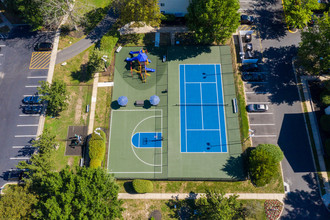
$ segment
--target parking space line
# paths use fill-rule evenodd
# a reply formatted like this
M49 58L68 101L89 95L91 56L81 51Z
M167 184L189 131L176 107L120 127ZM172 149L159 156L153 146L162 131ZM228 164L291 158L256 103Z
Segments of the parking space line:
M20 137L24 138L25 137L35 137L38 135L15 135L14 137L20 138Z
M264 102L247 102L247 104L260 104L258 103L265 104L270 104L270 102L266 101Z
M27 88L31 88L40 87L42 85L32 85L28 86L24 86Z
M276 124L250 124L250 126L273 126Z
M33 146L29 145L25 145L27 146L12 146L12 148L16 149L29 148L33 148Z
M32 157L12 157L9 159L14 160L28 160Z
M247 114L264 114L264 115L268 114L269 115L274 113L270 113L260 112L254 112L252 113L253 112Z
M38 126L38 124L23 124L25 125L21 124L23 125L17 125L17 127L29 127Z
M27 117L31 116L32 117L40 116L40 114L22 114L18 116L23 117Z
M247 94L269 94L271 93L265 92L244 92Z
M26 78L31 79L43 78L47 78L47 76L30 76Z
M254 135L253 138L257 138L268 137L277 137L277 135Z

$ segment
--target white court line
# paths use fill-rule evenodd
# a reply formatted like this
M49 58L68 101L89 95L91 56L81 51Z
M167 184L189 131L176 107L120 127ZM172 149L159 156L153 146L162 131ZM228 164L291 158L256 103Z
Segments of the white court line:
M29 127L38 126L38 124L27 124L23 125L17 125L17 127Z
M274 113L272 113L258 112L255 112L251 113L247 113L250 115L256 114L254 115L260 114L269 115Z
M28 160L31 158L29 157L12 157L9 159L14 160Z
M250 124L250 126L273 126L276 124Z
M37 78L35 79L40 78L47 78L47 76L29 76L26 78L30 79L34 79Z
M36 137L38 135L16 135L13 137Z
M219 129L186 129L189 131L219 131Z
M185 148L185 152L187 152L187 148L188 150L187 145L187 115L186 104L185 106L185 112L184 110L185 118L185 146L186 144ZM186 84L184 83L184 91L185 103L187 103L186 100ZM185 64L184 66L184 81L185 83L186 81L185 68ZM180 150L181 152L181 149Z
M202 129L204 129L203 114L203 109L202 94L202 86L200 82L200 90L201 104L201 113L202 125Z
M33 88L40 87L40 85L32 85L28 86L24 86L27 88Z
M277 135L254 135L253 138L257 138L268 137L277 137Z
M219 133L219 143L222 143L221 128L221 122L220 111L219 107L217 108L218 114L218 119L219 131L218 129ZM218 84L218 80L217 73L215 76L216 86L216 90L217 104L219 104L219 97L218 93L219 94ZM214 72L216 73L216 65L214 65ZM220 147L220 152L222 152L221 145ZM221 77L221 75L219 76ZM219 79L221 80L221 78Z
M22 114L18 116L22 117L33 116L33 117L40 116L40 114Z
M183 82L186 84L214 84L217 82Z

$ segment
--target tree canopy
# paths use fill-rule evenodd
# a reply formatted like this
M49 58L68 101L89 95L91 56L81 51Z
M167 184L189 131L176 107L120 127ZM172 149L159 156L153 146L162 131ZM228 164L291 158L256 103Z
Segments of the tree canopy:
M56 116L62 111L67 109L68 105L67 101L68 97L68 93L66 85L63 80L54 80L51 85L49 82L41 81L41 87L38 88L39 93L43 95L41 98L43 101L47 101L47 115Z
M132 22L144 22L148 25L158 26L160 24L162 15L160 12L160 9L158 4L158 0L115 0L113 6L114 4L115 9L119 12L120 16L121 23L124 24Z
M256 149L252 150L249 156L249 171L252 182L257 186L263 186L269 183L272 179L274 175L277 171L277 163L269 152L261 148L254 148Z
M311 19L312 14L313 14L312 10L317 8L318 6L318 0L284 0L284 7L285 11L286 21L289 26L295 27L300 29L304 28Z
M242 203L237 200L238 196L236 195L232 195L228 197L229 198L224 197L224 193L220 193L216 191L207 191L205 196L202 197L197 200L196 203L197 208L199 217L200 216L202 216L202 219L227 220L235 219L244 217Z
M39 198L33 216L38 219L111 219L120 218L123 208L121 208L122 202L117 199L118 195L119 187L115 182L113 177L104 170L101 169L77 168L75 173L68 167L59 172L50 172L43 177L41 181L32 182L31 190L37 194Z
M192 0L188 8L188 14L186 15L189 29L194 32L194 36L197 42L205 44L210 44L214 42L219 43L225 43L227 39L231 38L232 33L235 32L239 25L240 16L237 10L240 8L238 0L206 0L202 1L198 0Z
M328 14L324 13L323 17L318 19L316 23L313 27L309 27L307 30L303 30L301 36L301 40L298 51L298 57L301 64L308 73L311 74L318 75L324 73L329 73L330 65L330 20Z
M271 144L259 144L257 147L258 150L260 150L268 152L274 160L275 162L279 162L283 160L284 159L284 155L282 151L279 146L278 146Z

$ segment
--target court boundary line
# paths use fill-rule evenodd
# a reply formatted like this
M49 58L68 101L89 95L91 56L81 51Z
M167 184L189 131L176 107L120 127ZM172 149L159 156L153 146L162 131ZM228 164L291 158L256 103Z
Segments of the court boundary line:
M179 104L181 101L181 87L180 78L181 80L180 73L180 66L184 66L184 82L185 100L185 104L186 102L186 84L192 83L191 84L211 83L215 83L217 89L217 81L216 66L219 65L220 67L220 76L222 76L221 64L210 63L208 64L180 64L178 65L179 93ZM215 68L215 77L216 81L214 82L186 82L185 72L185 66L189 66L188 65L194 66L209 65L213 65ZM187 130L188 132L187 126L185 127L186 139L186 144L185 142L186 147L186 151L182 151L181 148L181 138L182 140L181 133L181 123L180 124L180 154L187 154L191 153L196 154L194 153L211 154L224 154L228 153L229 155L229 151L227 133L226 128L227 130L226 121L226 115L225 106L222 106L223 110L224 110L225 130L226 141L227 151L225 152L219 151L221 152L187 152ZM218 120L220 124L220 122L219 109L220 105L217 97L218 115L219 119ZM219 129L216 129L216 131L219 131L220 140L221 138L221 128L219 123ZM221 80L222 92L223 100L224 102L223 84ZM181 122L181 117L182 117L181 112L181 108L179 108L180 122ZM185 121L187 120L186 113L186 106L188 105L185 105ZM222 150L221 145L221 140L220 142L220 150ZM218 94L217 92L217 96L218 98ZM202 103L197 103L200 104Z
M227 134L227 130L226 117L226 111L225 106L221 106L223 107L224 115L223 113L224 119L224 123L225 129L224 129L226 141L227 151L228 154L229 152L229 146ZM223 101L225 101L225 97L224 88L223 79L221 76L221 82ZM220 74L222 77L221 73L223 72L221 68L223 67L220 64Z
M162 109L153 109L149 110L145 109L135 109L137 110L131 109L125 109L121 110L111 110L111 117L109 130L108 147L108 161L110 161L110 157L111 141L110 143L112 131L113 112L127 112L136 111L136 112L140 111L153 112L160 111L161 113L161 131L163 134L163 116ZM163 172L163 168L162 170L163 164L162 162L163 158L163 147L161 147L161 163L160 168L161 166L161 171L159 172L145 172L141 171L137 172L127 171L129 172L123 171L118 171L114 172L110 171L110 163L108 163L107 170L108 173L119 174L123 174L130 173L135 174L133 173L140 174L162 174Z

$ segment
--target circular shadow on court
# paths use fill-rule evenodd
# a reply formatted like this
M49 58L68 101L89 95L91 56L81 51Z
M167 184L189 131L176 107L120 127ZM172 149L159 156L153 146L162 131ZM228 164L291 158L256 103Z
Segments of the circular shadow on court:
M111 108L115 110L119 109L120 107L120 106L117 100L113 101L111 104Z

